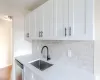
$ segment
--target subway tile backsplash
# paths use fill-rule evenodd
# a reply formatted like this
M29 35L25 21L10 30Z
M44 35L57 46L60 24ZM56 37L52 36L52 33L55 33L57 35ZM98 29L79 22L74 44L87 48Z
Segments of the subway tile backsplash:
M57 60L64 54L65 54L67 59L66 59L69 64L74 65L80 68L82 68L88 71L93 73L93 63L94 51L94 47L93 49L94 42L92 41L33 41L33 54L36 56L40 56L40 54L42 46L46 45L47 46L49 47L49 51L51 58ZM68 57L68 50L71 50L72 54L71 56L73 57Z

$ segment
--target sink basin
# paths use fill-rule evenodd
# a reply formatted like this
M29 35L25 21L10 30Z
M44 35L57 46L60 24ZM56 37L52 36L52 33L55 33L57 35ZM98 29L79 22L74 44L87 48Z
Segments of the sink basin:
M54 64L51 64L41 60L39 60L29 63L38 69L42 71L52 66Z

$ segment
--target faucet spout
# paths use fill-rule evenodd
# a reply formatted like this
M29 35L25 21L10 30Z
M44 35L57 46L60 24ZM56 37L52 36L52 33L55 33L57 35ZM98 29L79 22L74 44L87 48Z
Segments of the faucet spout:
M45 47L47 50L47 61L51 59L49 54L49 50L47 46L43 46L41 50L41 54L42 54Z

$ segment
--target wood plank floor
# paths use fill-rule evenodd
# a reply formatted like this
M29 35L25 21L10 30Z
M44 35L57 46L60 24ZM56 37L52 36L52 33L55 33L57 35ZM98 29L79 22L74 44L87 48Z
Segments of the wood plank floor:
M0 80L10 80L11 76L11 74L12 66L10 66L0 69Z

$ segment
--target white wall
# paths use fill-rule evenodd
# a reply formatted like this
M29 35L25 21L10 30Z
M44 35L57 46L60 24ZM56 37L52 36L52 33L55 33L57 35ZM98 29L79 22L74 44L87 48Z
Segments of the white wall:
M0 20L0 68L2 68L12 64L12 54L11 47L11 43L12 35L11 37L12 27L12 22L7 21L3 20Z
M18 56L32 53L32 48L31 43L25 40L24 37L24 16L22 15L23 16L18 16L13 18L13 31L14 45L14 57Z
M27 54L31 54L32 52L32 47L31 43L27 42L29 41L24 40L24 15L18 15L20 16L15 16L14 15L13 20L12 24L13 22L12 28L13 26L13 55L14 53L13 58L13 67L12 80L15 80L15 65L14 58L15 60L14 56L15 57Z
M95 75L97 79L95 80L100 80L100 0L94 0L94 21L95 25L94 23L95 29L95 38L96 40L95 39L94 52L94 69Z

